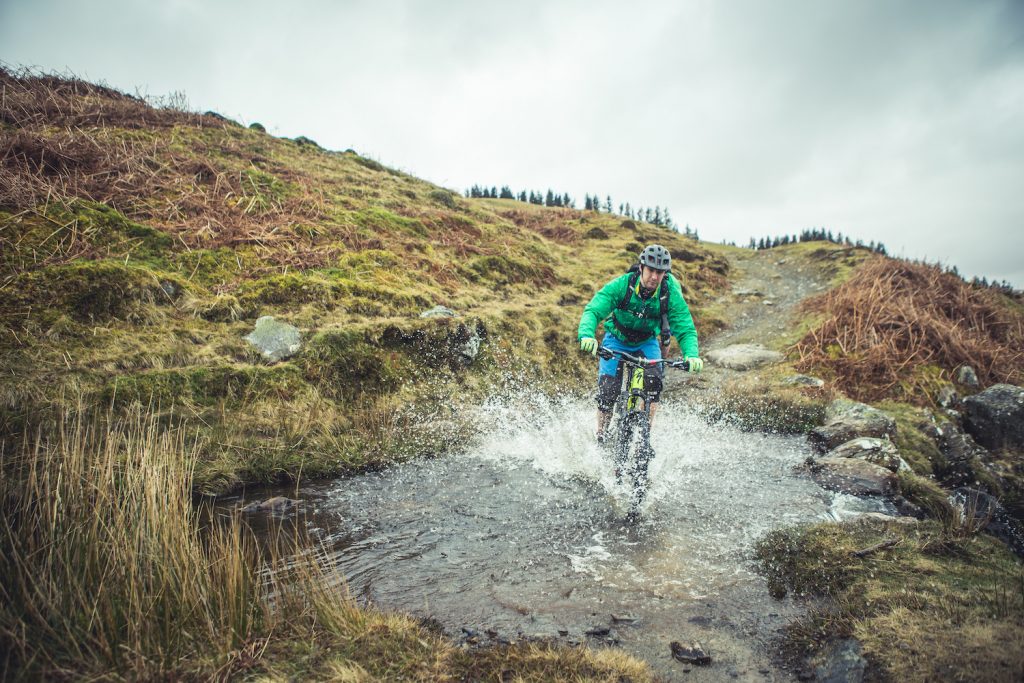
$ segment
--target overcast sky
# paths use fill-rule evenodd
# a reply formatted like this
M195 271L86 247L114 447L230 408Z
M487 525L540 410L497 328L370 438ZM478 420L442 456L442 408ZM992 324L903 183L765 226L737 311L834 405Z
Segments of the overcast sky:
M462 191L474 183L570 193L582 207L584 193L611 195L614 203L668 207L679 226L689 224L706 240L746 243L751 236L791 234L815 226L886 244L891 254L942 261L966 274L1006 280L1024 288L1024 0L787 0L615 2L534 1L306 1L128 0L120 1L0 0L0 61L65 72L151 97L183 91L192 109L218 111L244 123L259 121L274 135L310 137L329 149L351 149L446 187Z

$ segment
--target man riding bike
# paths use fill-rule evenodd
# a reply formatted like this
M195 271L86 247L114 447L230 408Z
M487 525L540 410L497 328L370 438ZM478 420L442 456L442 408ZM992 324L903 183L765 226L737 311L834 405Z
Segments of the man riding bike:
M596 331L599 323L605 321L605 334L602 340L603 346L614 351L621 351L655 360L662 359L662 344L667 351L671 336L675 336L685 359L689 361L689 371L696 373L702 370L703 362L698 356L698 343L696 330L678 281L669 271L672 257L665 247L653 243L643 250L636 265L601 288L584 309L578 329L578 336L581 350L597 355ZM597 393L597 440L602 443L621 384L618 358L600 359ZM646 391L651 395L650 415L653 420L662 385L664 368L659 364L645 374Z

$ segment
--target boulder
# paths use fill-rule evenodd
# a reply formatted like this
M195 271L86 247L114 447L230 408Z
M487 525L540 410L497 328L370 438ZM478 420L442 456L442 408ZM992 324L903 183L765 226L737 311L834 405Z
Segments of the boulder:
M432 308L421 312L419 316L421 318L433 318L437 317L448 318L452 318L457 317L458 314L453 310L441 305L437 305Z
M820 655L815 658L814 679L820 683L859 683L863 681L867 661L863 658L861 644L855 638L848 638L831 643Z
M825 456L811 461L812 476L819 485L830 490L857 496L890 496L897 490L897 477L892 471L861 459L831 456Z
M769 350L759 344L737 344L709 352L707 356L709 360L718 365L735 370L748 370L769 363L781 361L783 357L781 353Z
M964 399L964 428L981 445L990 450L1007 449L1024 449L1024 388L1008 384L996 384L979 393Z
M271 316L263 316L258 319L254 330L243 338L257 348L265 360L269 362L278 362L294 355L301 347L301 334L296 327L276 320Z
M902 459L896 446L890 440L871 437L860 437L844 443L828 452L826 457L836 457L860 459L885 468L893 472L897 472L902 469L910 469L906 462Z
M845 399L836 399L826 409L825 424L812 430L809 435L810 442L822 452L830 450L857 437L877 437L894 436L896 432L896 422L889 414L865 404Z
M970 366L962 366L957 370L956 377L956 382L964 386L975 388L980 386L980 382L974 369Z

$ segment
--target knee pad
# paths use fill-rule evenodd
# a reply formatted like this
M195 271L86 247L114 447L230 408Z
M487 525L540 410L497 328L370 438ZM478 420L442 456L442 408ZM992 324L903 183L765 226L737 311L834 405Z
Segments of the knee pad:
M608 412L612 410L615 402L618 397L621 379L616 375L600 375L598 379L598 386L597 397L598 409L603 412Z

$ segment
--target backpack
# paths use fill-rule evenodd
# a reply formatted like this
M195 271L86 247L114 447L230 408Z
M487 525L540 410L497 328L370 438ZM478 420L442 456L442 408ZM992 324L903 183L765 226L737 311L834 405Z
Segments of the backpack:
M663 354L671 341L671 331L668 316L668 301L669 295L668 276L667 274L660 287L659 300L661 323L661 337L660 342L663 348ZM636 288L640 275L640 264L634 264L627 271L630 275L626 292L621 301L617 304L616 309L628 311L628 304ZM620 328L621 332L629 338L628 333Z

